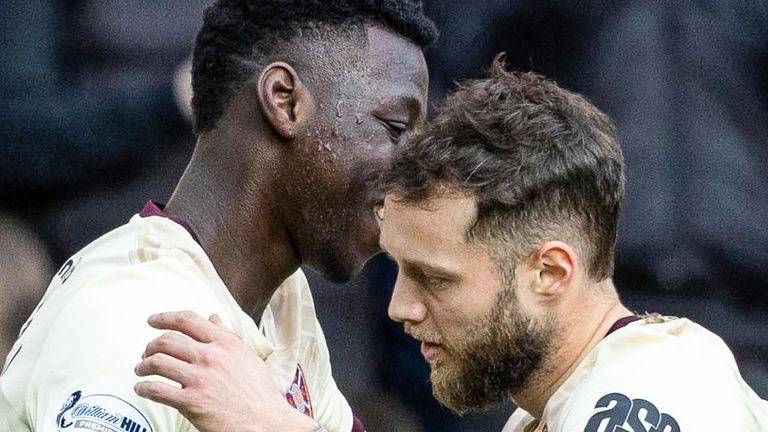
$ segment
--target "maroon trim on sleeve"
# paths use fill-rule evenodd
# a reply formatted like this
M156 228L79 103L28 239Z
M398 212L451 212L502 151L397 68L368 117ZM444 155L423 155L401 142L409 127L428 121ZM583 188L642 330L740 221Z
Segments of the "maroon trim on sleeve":
M140 217L144 217L157 216L166 218L182 226L192 237L198 244L201 244L195 232L187 222L176 216L169 215L164 212L165 205L157 202L153 200L149 200L139 214Z
M631 323L640 319L641 318L635 315L630 315L632 316L627 316L620 319L615 322L609 330L606 335L607 336Z
M352 431L350 432L366 432L365 428L363 424L357 417L353 416L353 424Z

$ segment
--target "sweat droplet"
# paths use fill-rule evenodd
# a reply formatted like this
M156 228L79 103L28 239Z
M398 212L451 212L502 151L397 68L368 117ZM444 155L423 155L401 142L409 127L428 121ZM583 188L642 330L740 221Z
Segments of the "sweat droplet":
M359 125L363 123L360 112L360 109L361 101L359 100L358 99L355 112L356 124Z
M339 100L336 106L336 117L340 118L342 117L342 113L341 108L343 104L343 100Z

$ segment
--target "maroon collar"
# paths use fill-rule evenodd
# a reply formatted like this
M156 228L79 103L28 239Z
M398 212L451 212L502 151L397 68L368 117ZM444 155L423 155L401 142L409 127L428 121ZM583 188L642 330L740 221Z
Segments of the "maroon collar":
M641 318L635 315L631 315L622 318L616 321L609 330L606 335L606 337L616 331L622 328L631 323L640 319Z
M140 217L144 217L157 216L166 218L182 226L192 237L199 245L200 243L198 237L190 225L184 220L176 216L168 215L164 210L166 204L159 203L153 200L149 200L139 214Z

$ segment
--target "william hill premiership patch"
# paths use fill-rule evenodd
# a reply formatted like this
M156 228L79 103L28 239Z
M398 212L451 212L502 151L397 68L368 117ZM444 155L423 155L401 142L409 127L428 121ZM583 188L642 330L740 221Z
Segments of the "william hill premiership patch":
M303 370L301 365L297 365L296 373L293 381L286 395L287 402L298 411L312 418L313 418L313 414L310 396L308 390Z
M83 396L81 391L76 391L70 395L61 408L56 418L58 432L85 431L108 432L154 432L148 420L138 409L128 402L118 397L106 394L99 394Z

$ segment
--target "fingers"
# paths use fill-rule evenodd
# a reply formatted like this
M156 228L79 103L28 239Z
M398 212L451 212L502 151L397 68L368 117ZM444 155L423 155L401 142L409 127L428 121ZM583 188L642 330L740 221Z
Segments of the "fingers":
M175 408L180 411L184 408L183 404L185 395L182 389L177 388L171 385L165 383L153 381L145 381L137 383L134 387L134 391L140 396Z
M229 337L231 339L235 339L242 342L242 338L237 334L229 330L224 324L220 318L218 314L214 314L209 317L209 321L215 325L220 329L219 337L223 340L225 340Z
M193 363L198 359L196 347L198 343L189 337L181 334L168 332L152 340L146 347L142 359L146 358L158 353L164 353L189 363Z
M220 327L225 328L225 327L218 314L214 314L209 317L209 321L216 325Z
M192 366L188 363L182 361L163 353L158 353L144 359L134 368L134 372L141 377L146 376L155 375L167 378L180 384L185 387L191 384Z
M190 311L183 311L179 312L166 312L155 314L149 317L148 322L151 326L157 329L172 330L178 331L200 342L205 343L211 342L221 330L218 326L195 313Z

